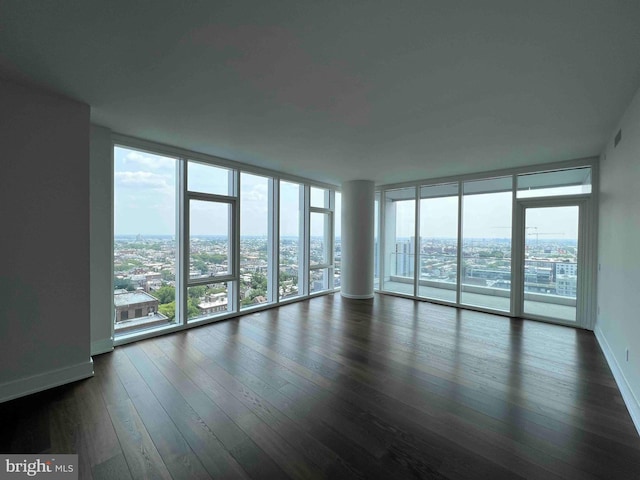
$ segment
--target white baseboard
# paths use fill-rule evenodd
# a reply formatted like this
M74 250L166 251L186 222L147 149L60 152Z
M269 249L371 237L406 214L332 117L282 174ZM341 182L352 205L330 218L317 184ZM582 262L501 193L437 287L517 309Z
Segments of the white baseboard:
M640 436L640 403L634 394L626 378L623 373L609 344L601 329L596 325L594 332L597 340L603 352L611 370L636 429Z
M108 338L101 340L95 341L91 343L91 356L97 355L113 351L114 347L114 343L113 338Z
M373 293L365 295L356 295L348 294L344 292L341 291L341 296L348 299L370 299L374 298L374 294Z
M93 361L91 358L86 362L59 369L50 371L5 383L0 384L0 403L58 386L93 376Z

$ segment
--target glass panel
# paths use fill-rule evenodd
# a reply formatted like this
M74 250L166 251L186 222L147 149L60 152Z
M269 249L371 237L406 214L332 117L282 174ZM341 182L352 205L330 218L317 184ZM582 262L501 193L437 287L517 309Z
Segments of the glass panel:
M335 192L334 224L334 281L334 288L339 288L341 285L341 192Z
M176 182L177 160L145 152L119 147L114 147L114 303L115 307L114 330L116 336L165 327L175 323L175 316L170 317L162 313L163 306L175 300L176 261Z
M245 173L241 173L240 202L240 280L240 304L242 308L268 303L270 290L269 279L269 264L272 260L269 254L269 234L270 178Z
M458 208L457 183L446 185L426 186L421 188L420 213L420 245L418 295L427 298L456 302L457 277Z
M310 271L310 287L309 289L310 293L313 293L327 290L329 287L329 269L318 269Z
M591 167L580 168L530 174L517 175L517 198L544 197L558 195L566 195L587 194L591 193Z
M577 277L579 206L554 207L527 208L525 212L525 221L524 302L524 313L570 321L576 321Z
M301 229L302 225L301 218L302 203L301 198L304 192L304 187L300 184L280 181L280 212L279 269L279 298L284 299L298 296L303 292L299 281L304 277L300 275L300 267L303 257L303 246Z
M189 225L189 280L195 280L232 274L231 247L230 235L231 229L232 208L231 204L216 202L196 200L191 199L189 203L190 212Z
M380 272L379 274L380 268L380 231L379 233L380 227L379 215L380 203L380 192L375 192L374 209L374 289L380 289Z
M213 317L227 313L231 311L229 303L229 284L234 282L222 282L188 287L187 291L188 297L187 305L188 321L197 321Z
M385 193L385 242L384 267L385 275L383 289L387 291L414 295L415 245L415 197L416 189L412 187L403 189L390 190Z
M420 192L420 196L422 199L427 198L451 197L458 195L458 183L449 183L445 184L430 185L422 186Z
M329 208L329 190L315 187L310 187L310 206L320 208Z
M511 273L511 237L512 203L511 177L498 178L464 183L463 209L462 270L461 303L469 305L504 311L510 311Z
M330 232L330 222L331 216L326 213L310 212L310 265L327 265L330 261L330 252L331 244L329 236Z
M194 192L222 195L232 195L232 170L224 168L196 162L188 161L188 190Z

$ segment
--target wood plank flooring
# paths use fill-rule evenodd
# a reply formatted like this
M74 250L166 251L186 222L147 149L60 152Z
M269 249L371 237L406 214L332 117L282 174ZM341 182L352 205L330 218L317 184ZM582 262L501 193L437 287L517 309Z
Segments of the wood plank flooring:
M374 301L343 300L339 295L329 295L117 348L114 352L95 357L95 377L0 405L0 453L79 453L81 479L233 479L326 478L365 479L418 478L439 479L592 478L621 479L640 478L640 440L592 332L478 313L378 294Z

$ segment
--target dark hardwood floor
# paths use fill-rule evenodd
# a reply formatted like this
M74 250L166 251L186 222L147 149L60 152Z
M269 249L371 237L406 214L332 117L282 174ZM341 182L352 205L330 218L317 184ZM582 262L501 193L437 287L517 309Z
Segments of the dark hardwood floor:
M556 478L640 479L640 440L592 332L462 310L378 294L374 301L350 301L331 295L117 348L114 352L95 357L95 377L0 405L0 451L4 453L79 453L81 479L312 478L386 479L397 478L467 479Z

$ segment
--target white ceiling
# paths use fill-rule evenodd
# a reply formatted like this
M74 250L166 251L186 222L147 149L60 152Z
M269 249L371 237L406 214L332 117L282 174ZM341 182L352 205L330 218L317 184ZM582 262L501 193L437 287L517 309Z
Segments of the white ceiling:
M0 0L0 75L34 83L92 105L92 121L127 134L332 183L353 179L371 179L381 184L577 158L599 154L640 83L640 1L588 0L333 1L89 0Z

